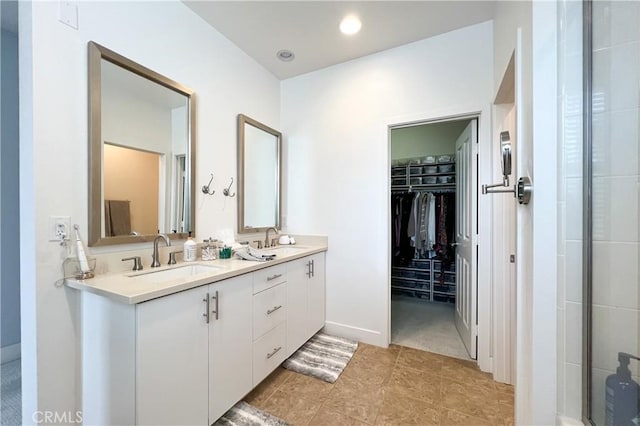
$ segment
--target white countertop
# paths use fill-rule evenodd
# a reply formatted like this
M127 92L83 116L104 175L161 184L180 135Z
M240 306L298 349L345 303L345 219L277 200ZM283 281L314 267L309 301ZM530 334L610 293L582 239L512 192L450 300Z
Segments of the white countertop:
M295 246L277 246L285 250L274 250L278 254L274 260L262 262L242 260L234 256L230 259L220 259L212 261L180 262L175 265L147 268L141 271L117 272L97 275L91 279L86 280L66 279L66 285L75 289L95 293L125 304L136 304L167 295L230 278L321 252L327 251L327 245L306 245L302 246L294 245ZM191 265L215 266L212 270L195 275L156 282L148 278L151 273L178 268ZM146 275L143 279L135 278Z

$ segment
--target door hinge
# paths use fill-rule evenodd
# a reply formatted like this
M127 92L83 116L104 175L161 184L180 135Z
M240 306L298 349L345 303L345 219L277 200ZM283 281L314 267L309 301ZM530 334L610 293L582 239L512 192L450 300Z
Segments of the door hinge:
M515 254L511 254L510 257L510 263L515 263Z

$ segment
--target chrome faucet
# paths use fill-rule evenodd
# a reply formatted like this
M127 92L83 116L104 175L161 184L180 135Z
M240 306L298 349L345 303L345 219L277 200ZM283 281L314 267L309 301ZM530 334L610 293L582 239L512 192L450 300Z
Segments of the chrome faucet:
M278 231L277 228L273 227L271 227L266 230L266 232L264 246L266 248L268 248L277 245L275 244L270 244L269 236L269 232L272 230L274 230L277 235Z
M169 238L166 234L162 233L160 233L154 238L153 243L153 247L152 262L151 267L157 267L161 266L159 259L158 246L158 242L160 238L164 239L165 242L167 247L171 246L171 243Z

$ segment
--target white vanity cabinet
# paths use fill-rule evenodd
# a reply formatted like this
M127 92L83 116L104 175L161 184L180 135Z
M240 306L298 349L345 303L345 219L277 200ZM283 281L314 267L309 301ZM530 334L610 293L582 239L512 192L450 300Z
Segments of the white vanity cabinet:
M209 418L211 424L221 416L253 388L252 371L251 367L252 353L252 274L247 274L215 283L209 285L210 308L209 319Z
M280 264L255 272L253 279L253 341L253 383L255 387L286 359L286 331L285 324L288 305L286 300L287 276L287 264Z
M289 356L301 346L312 336L324 326L325 322L325 253L319 253L314 255L289 262L287 272L288 276L287 291L287 344L287 356Z
M147 425L172 425L181 424L200 425L207 424L209 400L209 338L210 328L205 319L207 286L203 286L136 305L135 346L136 355L135 366L136 423Z
M239 275L146 301L129 304L122 300L86 291L82 292L82 386L83 418L85 424L152 425L170 425L183 424L209 426L248 393L300 346L324 325L324 252L269 266Z
M211 424L253 388L252 362L252 273L239 276L134 305L126 305L87 292L83 293L83 403L85 424L168 425L184 424L205 426Z

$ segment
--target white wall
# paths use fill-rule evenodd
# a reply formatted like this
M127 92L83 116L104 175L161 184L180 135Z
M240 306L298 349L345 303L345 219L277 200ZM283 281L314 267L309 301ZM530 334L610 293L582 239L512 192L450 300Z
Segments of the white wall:
M196 94L197 144L196 188L206 184L211 172L216 173L215 188L220 190L236 172L236 115L244 113L273 127L279 128L279 81L209 26L182 3L177 2L78 2L79 31L58 22L58 2L20 2L20 12L21 182L21 255L23 327L22 332L23 354L23 422L31 422L33 410L74 411L79 408L79 357L76 346L79 335L77 298L74 290L54 286L54 282L61 277L61 263L67 253L55 243L47 242L46 229L49 215L70 215L73 223L78 223L83 237L87 236L87 41L93 40L194 90ZM218 191L215 197L199 195L195 201L197 236L207 236L222 228L235 228L235 203L225 202ZM129 246L91 250L92 254L135 248Z
M327 324L330 328L373 344L387 345L389 291L389 176L390 156L388 125L465 112L482 111L486 122L481 121L481 133L488 130L492 89L492 23L487 22L324 69L282 82L282 128L285 139L285 172L287 229L291 232L328 234L330 245L327 260Z
M20 343L20 295L19 256L17 245L20 240L19 226L18 149L19 136L18 121L18 42L17 35L3 30L0 39L2 44L0 49L1 53L2 85L0 92L2 96L1 107L2 116L0 120L2 129L0 149L1 153L0 177L2 198L0 216L0 230L2 245L0 249L1 285L1 308L2 315L0 336L2 349ZM15 348L12 352L16 355L20 352ZM3 358L9 355L3 350Z
M436 155L451 154L455 153L455 143L457 139L464 130L468 124L468 120L463 120L459 121L451 121L421 125L397 128L391 130L392 146L391 159L404 159L421 157L429 155Z

